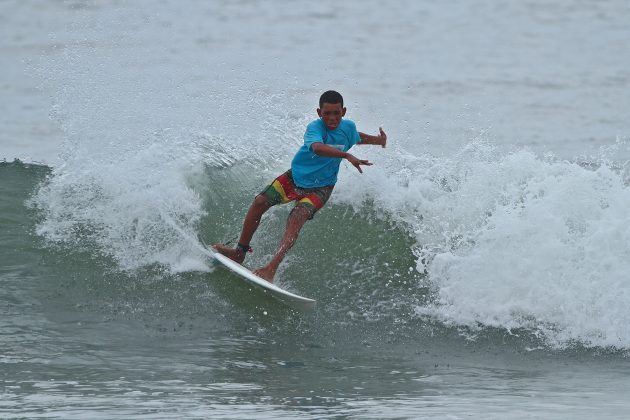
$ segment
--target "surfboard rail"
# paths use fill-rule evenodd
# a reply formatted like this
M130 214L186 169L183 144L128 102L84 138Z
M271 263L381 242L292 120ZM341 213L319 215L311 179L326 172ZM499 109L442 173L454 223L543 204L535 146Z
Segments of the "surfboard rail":
M207 248L210 252L215 260L250 283L253 284L267 292L273 297L287 305L295 309L302 310L310 310L314 308L316 304L315 300L295 294L285 290L270 282L257 276L247 268L210 248Z

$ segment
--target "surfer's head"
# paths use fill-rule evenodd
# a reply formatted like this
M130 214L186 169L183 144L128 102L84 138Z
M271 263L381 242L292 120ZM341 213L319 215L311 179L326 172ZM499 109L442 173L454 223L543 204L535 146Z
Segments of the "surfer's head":
M337 128L342 118L346 114L346 109L343 105L343 96L336 91L330 90L325 92L320 96L319 105L317 112L319 116L324 122L329 129L333 130Z

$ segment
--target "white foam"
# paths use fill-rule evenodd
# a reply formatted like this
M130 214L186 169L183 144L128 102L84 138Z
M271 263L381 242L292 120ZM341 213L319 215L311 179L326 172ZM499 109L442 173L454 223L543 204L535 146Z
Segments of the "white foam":
M344 191L337 198L354 204L369 196L376 206L403 223L417 238L418 269L428 271L427 282L435 291L436 301L429 307L417 307L418 314L435 316L449 323L471 327L490 326L509 329L526 328L544 336L551 344L561 346L574 342L595 346L630 347L630 307L627 303L630 292L630 192L621 169L604 160L589 168L572 162L540 157L526 149L503 154L483 142L473 142L452 158L418 157L398 151L384 169L367 170L364 177L347 174L356 185L340 184Z
M199 159L193 159L181 146L155 143L135 153L121 156L115 161L98 161L85 156L81 159L75 159L55 170L48 184L41 188L34 200L45 213L45 220L37 227L37 232L52 240L76 243L85 240L97 243L103 253L113 256L122 269L134 269L151 263L178 264L181 258L193 251L170 225L177 224L181 228L193 233L196 224L204 213L198 195L187 186L183 169L200 164Z
M200 220L206 213L205 204L192 188L193 180L211 184L211 179L203 180L207 168L221 169L244 163L263 169L283 159L288 149L293 149L293 125L302 125L302 115L289 114L276 104L288 102L282 93L268 94L252 88L252 80L244 81L235 90L234 85L242 75L233 72L216 78L198 77L213 69L204 67L192 56L186 66L164 55L164 44L152 38L157 35L168 38L170 33L155 30L160 26L157 16L146 17L141 7L121 10L114 9L97 19L79 20L74 28L67 29L78 38L66 44L58 58L42 65L41 73L47 90L53 92L54 105L52 115L63 130L65 140L60 157L61 164L54 167L52 176L39 190L31 202L43 212L44 218L37 228L38 233L53 241L91 247L113 258L121 269L132 270L152 264L161 264L173 271L203 269L204 254L199 250L196 240ZM147 47L140 53L135 48L121 48L123 44L140 42ZM162 60L159 65L148 65L146 60ZM135 20L145 22L140 27L128 23Z

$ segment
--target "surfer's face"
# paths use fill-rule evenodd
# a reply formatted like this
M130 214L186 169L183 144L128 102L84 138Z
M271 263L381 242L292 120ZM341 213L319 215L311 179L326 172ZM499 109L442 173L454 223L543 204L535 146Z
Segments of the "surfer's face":
M346 108L339 103L333 104L327 103L323 103L321 108L316 109L319 116L324 122L329 129L333 130L337 128L346 112Z

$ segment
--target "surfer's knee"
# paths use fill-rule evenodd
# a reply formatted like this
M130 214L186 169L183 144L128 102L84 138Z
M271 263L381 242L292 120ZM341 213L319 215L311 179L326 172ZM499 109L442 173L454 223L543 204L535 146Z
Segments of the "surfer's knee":
M271 204L266 196L262 194L260 194L255 197L252 206L259 210L264 211L268 210L271 206Z
M304 205L296 205L292 210L290 213L289 217L291 217L299 220L303 222L304 223L312 218L314 212L308 207Z

